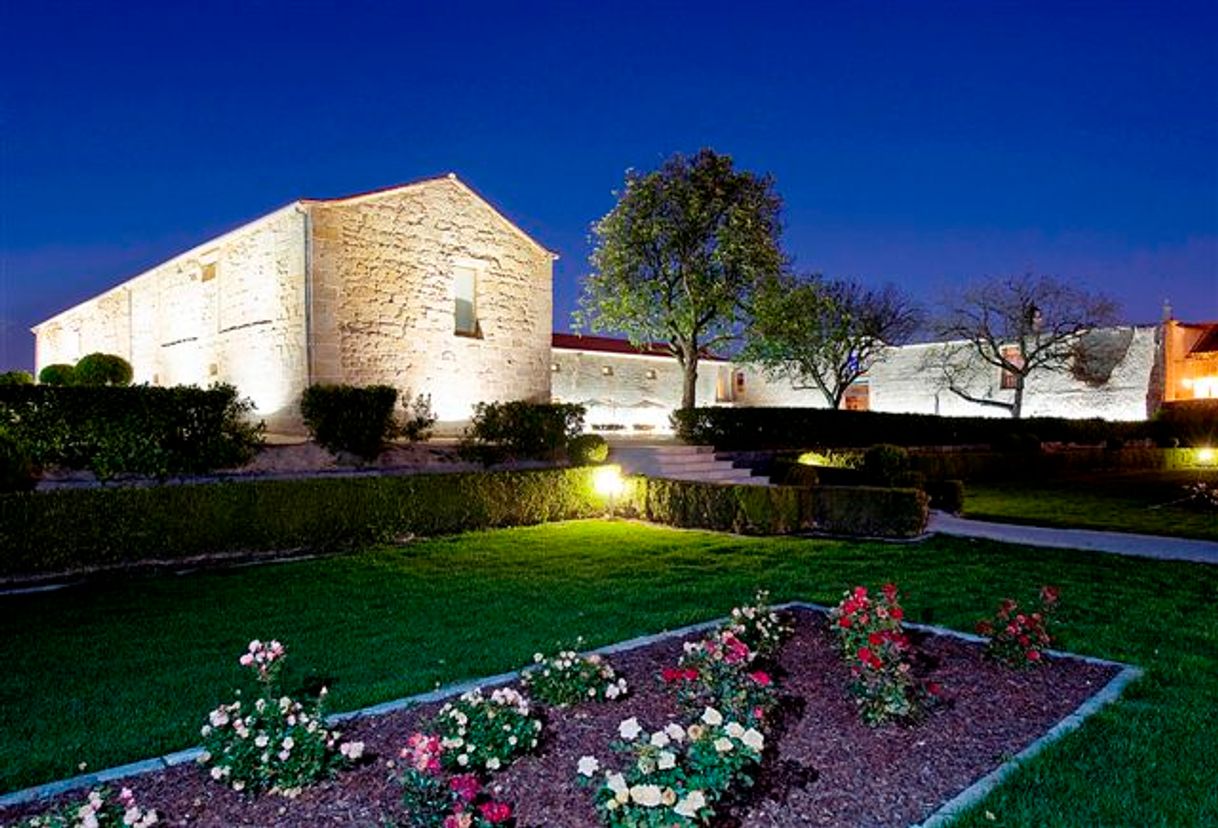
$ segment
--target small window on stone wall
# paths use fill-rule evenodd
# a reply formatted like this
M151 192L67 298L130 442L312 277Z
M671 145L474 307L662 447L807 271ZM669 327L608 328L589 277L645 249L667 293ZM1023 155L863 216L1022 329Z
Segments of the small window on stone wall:
M202 282L210 281L216 278L217 270L217 266L215 262L210 262L202 265L200 280Z
M654 369L647 369L646 374L646 379L651 380L655 380L657 377L657 371Z
M602 368L602 376L612 376L614 372L613 367L605 364Z
M1002 358L1010 364L1018 366L1022 366L1023 360L1018 348L1014 347L1007 347L1002 349ZM1015 389L1017 386L1017 375L1010 371L1003 369L1001 376L1000 387L1005 390Z
M469 267L459 266L454 269L454 295L455 299L454 316L456 334L466 336L477 336L479 332L476 301L477 295L477 271Z
M560 363L551 363L551 369L552 373L560 373Z

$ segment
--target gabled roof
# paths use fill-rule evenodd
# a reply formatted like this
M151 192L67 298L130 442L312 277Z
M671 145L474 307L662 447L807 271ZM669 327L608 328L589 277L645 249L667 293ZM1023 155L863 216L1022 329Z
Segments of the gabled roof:
M446 182L450 182L482 203L518 235L541 251L557 259L559 254L550 250L528 234L514 222L496 205L472 187L464 182L453 172L441 175L428 177L344 196L325 198L300 198L301 204L342 204L374 199L407 190Z
M636 346L624 339L599 336L589 336L565 333L552 333L552 346L559 349L603 353L608 353L648 357L675 358L667 343L657 342ZM713 362L726 362L726 359L703 350L698 359Z

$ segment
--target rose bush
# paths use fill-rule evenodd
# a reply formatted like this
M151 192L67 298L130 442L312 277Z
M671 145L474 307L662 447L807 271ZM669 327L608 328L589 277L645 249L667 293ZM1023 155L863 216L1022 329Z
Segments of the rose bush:
M519 756L536 748L542 725L541 721L532 715L527 698L511 688L497 688L487 698L479 688L466 693L454 702L447 703L440 709L433 726L439 734L442 750L441 759L444 766L457 771L480 770L494 771L504 767Z
M486 828L510 825L512 820L511 806L492 797L475 774L469 773L446 777L441 773L443 749L439 736L415 733L400 754L406 765L399 779L406 816L400 823L405 828Z
M64 806L44 814L28 818L16 824L13 828L146 828L158 824L159 818L156 810L144 808L137 804L133 792L128 788L123 788L116 797L108 788L89 790L83 802Z
M267 790L293 797L304 786L333 774L339 767L360 760L364 747L361 742L340 742L340 734L325 727L324 716L325 687L313 703L307 705L282 694L278 681L287 649L277 641L265 642L254 640L238 662L253 671L259 689L252 702L241 698L213 709L201 730L204 751L198 762L208 767L210 777L239 791L255 793Z
M1059 593L1057 587L1045 586L1040 589L1037 608L1031 611L1021 611L1019 605L1009 598L1002 601L994 617L977 621L976 628L978 634L988 637L987 653L990 657L1012 668L1026 668L1040 664L1044 659L1044 650L1052 644L1049 628L1058 605Z
M612 666L598 654L580 654L573 650L564 650L550 657L537 652L534 657L534 664L522 673L522 682L530 697L548 705L559 707L568 706L586 701L610 701L622 698L628 691L626 680L617 676Z
M843 657L851 672L850 692L854 697L864 723L874 726L895 720L918 720L938 695L938 686L930 683L925 684L913 675L911 663L912 652L909 640L903 629L904 610L899 604L897 587L890 583L884 585L878 598L873 598L865 587L859 586L845 593L843 600L830 612L830 623Z

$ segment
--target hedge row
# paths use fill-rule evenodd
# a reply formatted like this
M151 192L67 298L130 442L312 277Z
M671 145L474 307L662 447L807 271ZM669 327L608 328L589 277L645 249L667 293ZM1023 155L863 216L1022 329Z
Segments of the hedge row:
M640 516L650 521L689 528L699 528L748 534L787 534L813 529L830 534L896 538L917 536L925 530L929 514L927 494L917 489L895 489L866 486L776 486L732 485L687 481L638 478L631 504Z
M249 424L250 402L239 399L233 386L218 385L208 389L192 387L102 387L13 385L0 387L0 425L28 450L36 466L93 470L101 478L127 473L163 476L171 474L204 472L246 463L261 442L261 427Z
M513 472L333 478L60 490L0 496L0 574L8 576L56 572L150 560L172 560L201 555L241 551L330 548L352 544L385 541L410 533L434 535L603 514L605 501L593 492L591 468Z
M1036 418L948 417L944 416L804 408L702 408L674 411L673 420L678 436L688 443L712 445L721 450L749 450L773 448L814 448L863 447L878 443L898 443L905 446L986 445L1005 447L1024 438L1042 441L1091 445L1147 439L1162 445L1199 445L1218 438L1218 406L1191 403L1167 405L1153 421L1120 422L1097 419Z

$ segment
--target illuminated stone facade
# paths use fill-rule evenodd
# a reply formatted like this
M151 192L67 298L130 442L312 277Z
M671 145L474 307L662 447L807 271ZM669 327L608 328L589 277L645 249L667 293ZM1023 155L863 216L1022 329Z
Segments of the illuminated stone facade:
M252 401L273 430L299 430L299 395L310 382L385 383L403 394L428 393L442 424L464 421L475 402L506 399L549 400L553 255L522 232L453 175L353 197L325 201L304 199L197 247L36 326L36 371L52 363L73 363L86 353L103 351L127 358L137 381L161 385L230 382ZM460 270L472 290L477 326L468 336L454 331L454 275Z

